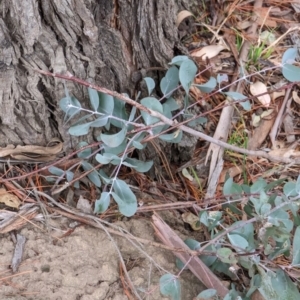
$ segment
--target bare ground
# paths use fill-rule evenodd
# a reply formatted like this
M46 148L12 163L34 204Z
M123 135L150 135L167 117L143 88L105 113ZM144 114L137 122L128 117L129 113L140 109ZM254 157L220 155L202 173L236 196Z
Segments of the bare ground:
M124 287L121 283L119 258L115 245L119 248L132 281L142 299L168 299L161 296L158 285L160 276L168 272L178 274L175 264L175 257L169 252L152 246L142 247L145 252L144 254L135 247L126 239L120 237L114 238L114 242L101 230L85 226L78 226L70 236L62 238L55 238L64 235L71 222L64 218L60 218L56 221L50 220L51 229L49 233L41 227L41 223L24 227L19 233L26 237L26 241L22 264L16 274L11 273L10 265L14 250L14 244L10 234L3 235L1 239L0 262L0 274L1 299L30 299L81 300L94 299L119 300L136 299L126 295ZM118 225L125 228L135 236L154 240L154 233L150 222L145 219L132 219L125 222L119 222ZM201 284L188 270L181 274L182 299L186 300L193 299L203 288Z

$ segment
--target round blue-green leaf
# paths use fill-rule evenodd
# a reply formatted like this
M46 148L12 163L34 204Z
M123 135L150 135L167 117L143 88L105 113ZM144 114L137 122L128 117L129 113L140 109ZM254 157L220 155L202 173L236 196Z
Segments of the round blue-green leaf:
M72 181L74 177L74 173L70 171L65 171L61 169L54 166L52 166L48 168L48 171L53 174L57 176L62 176L64 173L68 182ZM51 177L50 177L46 180L48 181L52 181ZM48 180L49 179L51 180Z
M101 213L105 212L108 208L110 203L110 193L106 192L102 192L100 198L95 201L95 206L94 213Z
M296 183L294 182L288 182L284 185L283 190L284 194L287 196L297 196L296 187Z
M217 85L217 82L215 78L214 77L210 77L209 81L204 84L200 85L196 85L195 83L195 86L203 92L205 93L209 93L213 91Z
M292 265L299 265L300 263L300 226L297 226L296 230L294 234L293 243L293 256Z
M104 151L105 153L109 153L117 155L121 154L126 148L127 144L127 140L125 138L123 142L122 143L122 144L117 147L110 147L104 144L103 145Z
M214 289L208 289L203 291L197 295L196 299L200 299L202 300L206 299L210 299L215 296L217 295L217 291Z
M235 226L241 224L242 224L244 225L231 232L233 233L231 234L238 234L247 239L250 248L247 250L251 250L255 249L254 229L254 228L252 223L247 224L243 224L244 222L245 221L238 221L234 223Z
M286 50L283 55L282 60L282 64L292 64L294 63L296 58L298 54L298 49L296 48L290 48Z
M177 103L175 99L171 97L170 98L169 97L163 105L164 106L168 106L170 111L174 111L179 109L180 107Z
M136 213L137 209L137 203L135 202L126 201L129 199L126 199L119 197L119 195L114 192L112 192L112 195L115 201L118 205L119 212L123 215L127 217L131 217L132 216Z
M163 107L162 105L156 98L152 97L146 97L141 100L141 104L150 109L158 112L162 114L163 114ZM155 117L153 117L144 111L141 111L141 114L146 124L147 125L151 125L159 121L159 119Z
M147 144L146 143L142 144L141 143L136 141L132 141L132 145L137 149L141 150L145 148Z
M68 182L71 182L72 181L74 177L74 173L70 171L66 171L66 178Z
M217 251L217 256L223 263L236 264L237 262L237 260L234 254L230 248L223 247L225 248L219 248Z
M66 115L70 116L74 116L76 114L80 112L81 106L80 102L74 97L72 96L70 97L66 97L61 99L59 103L60 108L66 113ZM70 105L74 106L76 107L69 107Z
M174 133L168 134L164 134L159 136L160 139L167 142L174 143L179 143L181 141L182 137L182 135L183 135L181 130L177 129Z
M110 177L108 177L106 173L101 169L99 171L99 175L102 180L105 184L111 184L112 180Z
M57 176L62 176L60 175L64 174L64 170L61 169L54 166L50 166L48 169L48 171L52 174L56 175Z
M136 113L136 107L132 107L129 118L130 123L132 121L133 121L134 118Z
M103 155L99 154L98 153L95 157L97 161L101 164L107 164L114 160L119 160L120 163L121 159L121 158L116 155L112 153L104 153Z
M124 215L128 217L133 216L135 213L137 209L137 201L136 197L129 187L125 181L119 179L115 179L113 183L113 188L114 192L112 194L114 199L117 203L119 208L119 211Z
M220 85L222 82L228 82L229 80L228 79L228 75L226 74L218 74L217 77L217 81Z
M97 187L101 187L101 180L100 180L98 172L96 171L92 165L85 161L82 161L81 163L84 170L87 171L94 170L87 175L87 176L91 182L95 184Z
M170 93L174 91L178 87L179 77L179 71L177 67L176 66L172 66L167 72L165 76L166 77L163 77L160 83L160 88L163 94L168 98L172 95Z
M197 241L193 239L189 239L191 238L187 239L183 242L192 250L199 250L201 246L201 244ZM176 262L175 262L178 269L182 270L185 266L184 264L180 259L176 258Z
M181 288L179 280L174 275L170 274L165 274L160 278L159 283L160 287L160 291L163 296L167 296L171 297L172 300L180 300L181 298Z
M179 56L175 56L172 60L170 64L169 62L170 65L175 65L179 66L181 65L183 61L188 60L189 58L188 56L180 55Z
M109 119L109 117L107 116L103 116L99 117L95 120L90 123L90 127L102 127L106 125Z
M207 118L199 116L199 117L189 122L188 121L188 126L194 127L198 125L198 124L205 125L203 124L207 123Z
M138 171L139 172L143 173L144 172L148 172L153 165L153 161L148 161L146 162L142 161L132 158L126 158L126 159L123 163L124 165L132 168Z
M224 94L228 96L234 100L237 101L246 99L247 97L240 93L236 92L225 92ZM250 100L246 100L238 103L244 108L244 109L248 111L249 110L251 109L251 105L249 101Z
M192 60L188 59L189 60L185 60L181 63L179 71L179 78L180 82L186 93L187 95L189 92L189 90L192 83L196 74L197 70L197 68L195 64Z
M97 91L93 89L89 88L88 87L88 92L90 100L91 105L95 112L96 110L97 112L99 105L99 96Z
M247 240L241 236L237 234L229 234L227 235L230 242L233 246L243 249L246 249L249 245Z
M68 130L71 135L75 136L79 136L86 135L88 133L90 126L92 122L90 122L88 123L81 124L75 125L70 127L69 130Z
M87 148L77 153L77 156L80 158L84 158L82 159L89 157L91 154L91 148L89 148L91 147ZM88 143L83 141L78 144L77 149L78 151L81 148L88 146Z
M230 177L225 181L223 188L223 194L224 196L229 195L231 195L232 191L233 179L234 178Z
M98 93L99 97L99 106L98 111L106 115L112 115L114 108L114 98L110 95L100 92Z
M120 146L123 142L126 136L127 132L127 130L125 126L122 130L115 134L110 135L106 134L101 134L100 137L103 142L108 146L112 148Z
M155 83L153 79L150 77L145 77L144 80L146 83L148 91L148 95L150 96L152 92L155 87Z
M199 250L201 246L200 242L197 241L193 239L187 238L189 239L187 239L183 242L192 250Z
M262 178L261 177L257 179L250 188L250 193L254 194L257 193L258 193L265 190L266 185L267 187L267 182Z
M296 66L288 64L284 64L282 68L282 73L285 78L289 81L291 82L295 82L300 81L300 68Z
M125 108L125 102L117 98L114 98L114 105L113 116L114 116L121 120L119 120L115 119L110 119L111 124L119 128L121 128L124 126L124 122L122 120L124 120L124 121L128 119L128 115ZM124 95L127 97L129 96L126 94L122 94Z

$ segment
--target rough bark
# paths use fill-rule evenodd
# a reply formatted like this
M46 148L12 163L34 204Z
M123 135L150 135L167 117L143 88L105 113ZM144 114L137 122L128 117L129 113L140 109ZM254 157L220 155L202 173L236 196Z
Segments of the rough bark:
M32 70L36 68L58 72L68 71L78 77L118 91L131 94L134 89L137 71L155 66L165 66L173 56L178 37L175 21L179 8L188 8L186 0L62 0L1 0L0 5L0 121L0 147L8 144L21 145L26 144L45 145L54 137L60 137L65 143L65 149L72 147L78 142L66 132L70 124L64 124L64 115L58 105L59 100L65 96L64 82L56 79L43 77ZM87 101L83 106L89 107L86 89L66 82L67 89L82 102ZM91 135L84 140L90 141L95 138Z

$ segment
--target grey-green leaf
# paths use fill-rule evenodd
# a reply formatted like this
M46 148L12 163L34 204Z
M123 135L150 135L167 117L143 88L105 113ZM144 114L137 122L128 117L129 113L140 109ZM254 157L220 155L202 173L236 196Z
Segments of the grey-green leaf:
M292 265L297 265L298 268L300 264L300 226L297 226L296 230L294 234L293 243L293 256Z
M92 170L87 176L93 184L94 183L97 187L101 187L101 181L98 173L91 164L85 161L82 161L81 163L83 168L85 171L89 171Z
M144 80L146 83L148 91L148 95L150 96L152 92L155 87L155 83L153 79L150 77L145 77Z
M175 56L172 60L170 64L171 65L175 65L180 66L184 61L189 59L189 57L187 56L181 55L177 55L179 56Z
M146 143L142 144L140 142L136 141L132 141L132 145L136 148L140 150L144 149L146 147Z
M282 73L285 78L289 81L291 82L295 82L300 81L300 68L296 66L288 64L285 64L282 68Z
M123 142L122 143L122 144L117 147L110 147L104 144L103 146L105 154L106 153L110 153L116 155L118 155L122 153L126 148L127 144L127 140L125 138Z
M102 180L105 184L111 184L112 180L112 179L108 177L106 173L101 169L99 171L99 175Z
M195 86L203 92L205 93L209 93L213 91L217 85L217 82L215 78L214 77L210 77L209 81L204 84L200 85L195 84Z
M72 117L78 113L80 112L81 106L80 102L74 97L72 96L70 97L66 97L61 99L59 103L60 107L65 113L67 115L71 117ZM69 107L70 105L74 106L76 107Z
M61 169L54 166L50 166L48 169L48 171L52 174L56 175L57 176L62 176L60 175L64 174L64 170Z
M120 146L123 142L126 136L127 130L125 126L123 126L125 127L118 132L119 133L109 135L107 134L101 134L100 137L103 142L108 146L113 148L116 147Z
M237 234L229 234L227 235L229 240L230 240L230 243L234 246L242 249L246 249L249 245L247 240L241 236Z
M86 135L88 132L92 122L87 123L81 124L80 124L72 126L69 128L69 132L71 135L78 136Z
M245 110L249 110L251 109L251 105L248 99L247 101L246 99L247 97L240 93L236 92L226 92L223 94L225 94L231 98L235 101L244 100L245 98L245 101L239 102L239 103Z
M132 121L133 121L134 118L136 113L136 107L132 107L129 118L130 123Z
M211 299L217 295L217 291L214 289L208 289L201 292L201 293L197 295L196 299L202 299L200 300L209 299L207 300Z
M126 158L126 159L123 163L123 164L136 170L139 172L143 173L144 172L148 172L153 165L153 161L149 161L145 162L132 158Z
M120 163L121 159L121 158L114 154L110 153L104 153L103 155L99 154L98 153L95 157L97 161L101 164L107 164L114 160L118 160Z
M99 106L99 96L97 91L91 88L88 88L88 92L90 100L91 106L93 107L94 111L97 111Z
M162 105L156 98L152 97L146 97L141 100L141 104L150 109L158 112L162 114L163 114L163 107ZM141 114L146 124L147 125L151 125L159 121L159 119L150 115L144 111L141 111Z
M183 135L181 130L177 129L174 133L168 134L164 134L159 136L160 139L164 141L166 141L172 143L179 143L181 141L182 137L182 135Z
M186 93L187 95L189 92L189 90L192 83L196 74L197 70L197 68L195 64L192 60L188 59L189 60L185 60L181 63L179 71L179 78L180 82Z
M106 115L112 115L114 108L114 99L111 95L105 94L101 92L98 93L99 97L99 106L98 111Z
M171 274L164 274L160 279L159 281L160 291L163 296L167 296L171 297L172 300L180 300L181 298L181 287L178 278Z
M125 181L119 179L115 179L113 183L113 187L114 193L112 193L113 196L115 200L118 204L119 210L122 214L128 217L133 216L135 213L137 209L137 201L136 197L129 187Z
M107 116L101 116L99 117L95 120L90 123L90 127L104 127L107 123L109 119L109 117Z
M296 48L290 48L288 49L287 49L284 53L282 57L282 64L293 64L293 63L295 60L298 54L298 49Z
M101 213L105 212L108 208L110 203L110 193L106 192L102 192L100 198L95 201L95 206L94 213Z
M179 109L180 107L177 103L174 98L170 97L170 99L169 97L163 105L164 107L165 105L168 106L170 111L174 111Z
M91 148L89 148L91 147L87 148L77 153L77 155L79 158L83 158L84 159L90 156L91 154ZM78 144L77 149L78 151L81 148L88 146L88 143L83 141Z
M237 260L234 254L230 248L229 248L223 247L225 248L221 248L217 249L217 256L222 262L232 264L236 264L237 262Z
M179 71L177 67L176 66L172 66L167 72L165 76L166 77L163 77L160 83L160 88L163 94L168 98L171 96L171 92L172 92L177 88L179 81Z
M128 115L125 108L125 102L117 98L114 98L114 105L113 116L117 117L119 120L115 119L110 119L112 125L117 126L115 127L121 128L124 126L124 122L120 120L122 120L124 120L124 121L128 119ZM126 94L124 95L128 97L128 95Z

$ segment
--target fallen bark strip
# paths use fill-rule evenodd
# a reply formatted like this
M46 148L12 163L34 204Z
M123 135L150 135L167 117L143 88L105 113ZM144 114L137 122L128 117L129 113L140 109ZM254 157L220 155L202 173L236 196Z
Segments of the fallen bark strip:
M221 173L223 169L223 155L226 147L214 143L209 146L207 154L207 161L209 156L211 156L210 168L209 175L207 191L205 198L213 197L215 193L219 179ZM229 133L231 126L232 117L234 112L234 106L227 106L223 108L215 133L213 138L217 140L222 139L223 141L227 141ZM253 22L251 26L247 31L248 36L253 36L257 30L258 25L257 21L258 15L255 14L255 11L262 7L263 0L256 0L253 6L253 10L254 14L251 20ZM249 50L251 46L250 42L246 40L243 45L240 53L239 58L241 62L246 62L247 60ZM242 94L244 88L239 84L237 85L232 85L229 90L238 92ZM256 156L260 157L264 157L272 160L271 158L264 156L260 153ZM239 70L240 66L238 64L237 69L235 74L239 74ZM237 75L232 79L232 82L235 82L237 78Z
M180 252L174 252L174 255L183 262L198 279L208 288L215 289L220 297L223 298L228 294L229 290L224 286L219 278L202 262L198 256L191 257L189 254ZM170 247L188 249L188 247L174 231L161 219L159 215L155 213L152 217L153 223L156 233L162 242Z

